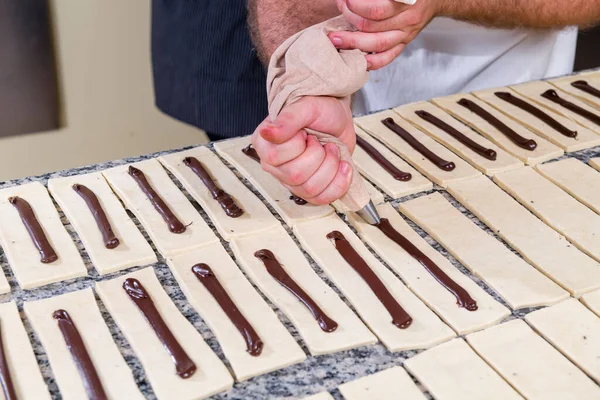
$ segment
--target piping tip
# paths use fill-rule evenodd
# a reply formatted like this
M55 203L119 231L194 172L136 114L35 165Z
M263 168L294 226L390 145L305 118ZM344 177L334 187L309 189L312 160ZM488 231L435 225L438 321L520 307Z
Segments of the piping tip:
M356 212L364 221L371 225L376 225L380 223L381 219L377 211L375 206L371 200L361 209Z

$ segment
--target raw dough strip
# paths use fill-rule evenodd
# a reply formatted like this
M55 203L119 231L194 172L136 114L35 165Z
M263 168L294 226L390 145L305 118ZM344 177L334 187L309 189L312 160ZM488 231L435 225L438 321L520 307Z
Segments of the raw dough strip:
M596 170L600 171L600 158L593 158L589 160L589 165L596 169Z
M526 167L518 170L505 172L494 177L494 182L511 195L546 223L562 234L581 250L600 262L600 216L581 203L530 167Z
M580 251L562 236L534 216L525 208L486 177L453 184L448 187L448 191L460 202L514 249L520 253L522 257L576 297L600 287L600 264Z
M480 175L481 173L423 132L401 118L390 110L354 119L355 123L372 136L381 141L398 154L429 179L440 186L445 187L451 182L472 178ZM383 125L381 121L386 118L393 118L395 122L414 137L422 144L438 156L455 164L455 169L451 171L445 171L440 169L434 164L410 146L400 137Z
M218 241L218 239L191 203L170 178L156 158L136 163L115 167L101 172L107 181L126 206L138 219L142 224L160 253L165 257L194 249ZM185 226L185 231L181 233L174 233L170 231L166 223L128 172L130 165L142 171L152 188L158 193L173 213Z
M223 238L228 241L235 237L247 235L278 226L279 223L262 202L257 198L213 152L204 146L159 157L159 161L182 183L185 188L206 212ZM190 168L183 163L183 159L187 157L194 157L199 160L221 188L231 196L244 213L236 218L229 217L222 208L212 197L211 193Z
M553 85L565 92L600 110L600 98L576 87L572 85L573 82L580 81L584 81L589 85L596 89L600 89L600 78L591 76L578 75L549 80L549 82Z
M340 391L346 400L362 400L385 399L420 400L426 400L425 396L419 389L405 370L401 366L396 366L371 375L365 376L339 386Z
M140 361L156 396L160 399L202 399L232 388L233 380L228 370L205 342L200 334L179 311L161 285L151 268L145 268L138 271L109 280L98 282L96 288L98 294ZM148 292L159 312L177 340L196 365L198 370L190 377L183 379L176 374L172 360L152 328L138 308L123 289L123 284L128 277L139 280Z
M334 400L334 398L327 392L322 392L311 396L305 397L301 400Z
M584 304L591 310L599 316L600 316L600 290L596 290L596 291L588 293L582 296L581 295L580 301Z
M539 336L522 320L514 320L467 336L467 341L477 353L524 397L531 400L562 400L566 399L589 400L600 398L600 388L589 378L551 345Z
M400 211L411 219L445 248L462 264L492 288L514 309L554 304L559 301L569 297L569 293L562 289L542 273L514 254L500 242L483 231L453 206L438 192L430 195L411 200L400 204Z
M86 350L98 375L101 384L107 396L112 399L144 399L136 384L131 371L120 352L101 314L95 299L92 288L81 290L45 299L24 303L24 311L46 352L63 399L81 399L88 398L83 380L69 348L62 333L57 320L53 318L53 313L58 310L64 310L69 314L83 341Z
M474 312L458 306L454 295L440 284L419 262L377 228L368 224L355 214L349 215L349 221L357 230L362 239L373 248L392 269L397 272L415 294L459 334L463 334L488 327L500 321L511 313L510 311L495 300L474 282L460 272L444 257L434 249L409 226L389 203L378 207L380 216L387 219L394 228L433 261L447 275L455 282L468 292L471 297L477 302L478 309Z
M361 241L336 214L326 218L299 223L294 227L294 231L303 247L320 266L353 306L363 320L390 351L428 348L456 336L454 332L449 328L396 277L374 257ZM346 262L331 242L326 237L329 233L336 230L342 233L352 246L356 250L408 314L413 318L412 324L406 329L400 329L391 323L390 315L363 279Z
M49 179L48 186L50 192L78 234L98 273L102 275L134 266L151 264L157 262L157 258L152 248L130 218L118 199L114 194L100 172L66 177ZM115 235L120 243L116 248L110 249L106 247L93 215L86 203L72 187L76 184L83 185L90 189L97 197L105 213Z
M463 339L458 338L425 351L405 361L404 367L418 379L432 396L437 400L518 400L523 398L483 360L473 350Z
M232 368L237 380L241 381L303 361L307 357L300 347L281 323L271 308L254 289L221 245L217 243L200 249L167 258L167 262L176 279L189 302L198 312L215 335ZM262 341L264 346L260 356L255 357L248 353L246 343L234 325L211 294L192 272L191 268L198 263L204 263L210 266L221 284L240 311L253 327Z
M284 229L282 227L250 236L236 239L230 244L236 259L240 266L259 289L268 297L270 301L283 311L299 332L312 355L332 353L375 343L377 339L361 321L327 284L323 282L311 267L298 247ZM310 297L326 314L338 324L337 329L331 332L324 332L308 309L287 289L280 284L270 275L262 261L255 256L255 252L262 249L270 249L286 272Z
M87 270L79 253L71 237L61 222L59 215L45 187L39 181L0 190L0 241L12 270L21 288L28 289L52 283L87 275ZM48 239L49 243L58 255L58 259L50 264L45 264L40 261L40 255L34 244L17 211L8 199L15 196L25 199L31 206Z

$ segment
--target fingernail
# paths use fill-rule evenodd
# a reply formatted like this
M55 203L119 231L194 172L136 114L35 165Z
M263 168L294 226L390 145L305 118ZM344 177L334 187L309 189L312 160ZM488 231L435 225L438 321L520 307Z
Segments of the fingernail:
M351 172L351 167L349 163L347 162L342 162L341 165L341 170L342 174L347 175Z
M337 157L339 157L340 152L339 151L338 147L336 145L330 144L331 145L327 145L327 150L333 155Z
M371 62L367 60L367 70L370 70L372 68L372 64Z
M336 36L335 36L331 38L332 43L336 46L341 46L343 42L341 38Z

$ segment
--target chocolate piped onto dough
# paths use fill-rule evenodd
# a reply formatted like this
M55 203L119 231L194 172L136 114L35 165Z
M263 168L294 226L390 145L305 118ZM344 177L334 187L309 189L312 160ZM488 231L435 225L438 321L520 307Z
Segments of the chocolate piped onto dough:
M437 117L424 110L418 110L414 113L421 118L447 133L476 153L489 160L494 161L497 157L496 151L484 147L474 141L456 129Z
M545 92L541 94L541 96L585 118L599 126L600 126L600 115L595 114L571 102L560 97L556 91L552 89L550 89Z
M81 184L74 184L71 188L83 198L91 212L101 233L106 248L113 249L120 245L120 241L116 238L109 221L97 197L92 190Z
M233 198L216 184L208 172L204 167L201 162L194 157L187 157L183 159L183 163L191 169L201 180L210 192L213 199L216 200L221 207L225 212L227 216L234 218L240 217L244 212L235 202Z
M458 104L466 108L480 117L496 128L496 129L502 133L518 146L526 150L532 151L537 148L537 144L534 140L525 138L521 136L516 132L480 106L469 99L464 98L458 101Z
M192 271L196 277L210 293L217 302L223 311L238 330L244 339L246 343L248 353L253 356L259 356L263 350L264 344L252 326L235 304L208 265L203 263L193 265Z
M4 335L3 335L0 326L0 384L1 384L5 400L17 400L17 397L10 372L8 361L6 354L4 350Z
M149 294L140 282L134 278L127 278L123 284L123 288L132 301L134 302L154 331L165 349L170 356L176 368L177 375L184 379L192 376L196 371L197 367L184 350L167 325L158 311Z
M412 318L402 307L396 300L388 290L384 284L347 240L341 232L337 231L333 231L326 235L326 238L334 241L335 248L345 260L361 277L367 284L383 305L392 317L392 323L400 329L407 329L412 323Z
M571 82L571 86L572 86L589 94L598 98L600 98L600 89L598 89L590 85L587 81L583 80L579 80L577 81Z
M79 372L88 398L94 400L103 400L108 399L103 387L96 369L86 348L83 340L73 321L67 311L60 309L53 312L52 317L57 320L58 326Z
M133 178L152 204L157 212L159 213L167 225L170 232L177 234L180 234L186 231L186 226L176 217L168 206L156 191L152 187L147 180L143 172L133 166L129 166L128 173Z
M499 98L525 111L539 119L563 135L574 139L577 135L577 131L570 130L551 116L537 107L522 99L515 96L508 92L495 92L495 95Z
M451 171L455 169L455 163L447 161L441 158L434 153L422 144L407 131L395 123L394 119L388 117L381 121L387 128L391 130L399 136L413 148L439 168L445 171Z
M316 303L293 279L284 269L270 250L266 249L262 249L254 253L254 256L261 260L264 264L269 274L278 282L300 300L309 310L324 332L332 332L336 330L338 326L337 322L330 318Z
M52 247L42 227L37 219L33 210L28 202L22 198L16 196L9 198L9 202L16 208L24 225L28 232L32 240L34 245L39 252L41 257L41 262L46 264L51 263L57 260L58 256Z
M411 180L412 176L410 173L404 172L400 170L395 166L387 159L373 146L364 139L357 135L356 138L357 145L363 149L368 155L384 169L396 180L401 181L407 181Z
M456 297L458 306L465 308L470 311L475 311L478 309L477 302L471 297L467 291L455 282L428 257L393 227L387 218L382 218L379 224L374 225L390 239L400 246L411 256L419 262L436 280Z

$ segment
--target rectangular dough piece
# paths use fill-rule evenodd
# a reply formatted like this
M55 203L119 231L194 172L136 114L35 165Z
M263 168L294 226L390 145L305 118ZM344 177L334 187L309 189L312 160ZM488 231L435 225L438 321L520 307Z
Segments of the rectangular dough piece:
M94 266L101 275L135 266L151 264L157 262L156 254L125 210L100 172L50 179L48 183L48 189L78 234ZM99 229L92 213L85 201L72 187L75 184L81 184L90 189L97 197L110 223L112 230L121 243L115 249L107 249Z
M0 241L14 275L22 289L28 289L87 275L87 270L81 257L70 235L62 223L59 215L45 187L39 181L0 190ZM7 200L14 196L21 197L29 203L49 242L58 256L57 260L48 264L42 263L38 252L16 208Z
M474 129L482 135L502 148L523 162L528 165L534 165L561 156L565 151L545 139L535 134L514 120L489 105L469 94L458 94L441 98L431 99L434 103L449 113ZM472 101L491 114L518 134L527 139L534 139L538 146L532 151L522 148L517 145L503 133L497 129L481 117L468 109L458 104L458 101L464 98Z
M350 382L344 383L338 387L345 400L363 400L386 399L419 400L426 400L425 396L419 389L405 370L401 366L397 366L379 372L374 374L362 377Z
M566 192L541 175L529 166L518 170L505 172L494 177L494 182L536 215L547 224L563 235L582 251L600 262L600 216L572 197Z
M576 297L600 287L600 264L569 243L564 237L534 216L525 208L486 177L473 180L449 185L448 191L461 203L520 254L524 259L537 268Z
M522 395L529 400L591 400L600 398L600 388L580 370L551 345L539 336L523 320L513 320L509 322L466 336L467 341L481 357Z
M596 157L598 158L593 158L589 160L589 165L596 169L596 170L600 171L600 157Z
M202 399L230 389L233 384L233 379L226 367L205 342L201 335L194 327L179 311L161 285L152 268L148 267L135 272L97 283L96 290L107 309L141 363L150 384L158 399L168 399L193 400ZM154 331L142 313L126 293L122 286L124 281L129 278L135 278L144 286L161 316L181 346L197 366L197 370L191 377L184 379L177 375L172 360Z
M300 223L294 227L294 231L303 247L319 265L352 305L362 319L390 351L396 351L428 348L448 340L455 336L454 332L447 326L389 270L376 259L361 241L336 214L327 218ZM392 324L390 314L360 275L346 262L326 235L335 230L341 232L355 250L365 261L384 284L391 294L413 319L412 325L405 329L400 329Z
M587 293L580 298L581 302L584 304L591 310L599 316L600 316L600 290L596 290L596 291L588 293Z
M138 219L163 257L185 252L218 241L218 239L191 203L170 178L156 158L116 167L101 172L107 181L126 206ZM170 232L167 225L135 181L128 173L129 166L134 166L142 171L152 187L161 197L175 215L186 227L185 232L178 234Z
M499 241L482 230L452 205L439 192L411 200L400 204L399 210L423 229L455 257L458 261L492 288L514 309L554 304L569 297L569 293L532 266L516 255Z
M317 393L317 394L306 397L305 397L301 400L334 400L332 396L327 392L320 392L322 393Z
M462 338L458 338L425 351L405 361L404 367L419 380L430 394L437 400L518 400L523 398L481 358L474 351Z
M426 134L409 123L390 110L354 119L355 123L366 132L382 142L399 155L430 180L440 186L445 187L451 182L472 178L480 175L481 173L459 157L431 138ZM455 162L455 169L451 171L442 170L410 146L407 142L380 122L387 117L393 118L395 123L407 131L413 136L422 144L438 156L447 161Z
M384 195L368 181L365 178L361 177L367 191L372 202L376 205L384 203L385 199ZM348 208L342 204L340 200L337 200L330 204L332 205L338 213L347 213L351 211Z
M15 302L11 301L6 303L0 304L0 329L2 333L2 341L10 375L12 379L17 398L23 400L50 400L50 395L39 368L38 363L30 342L29 336L24 326ZM4 399L1 390L0 397Z
M600 383L600 318L578 301L572 298L548 308L537 310L525 316L525 320L543 337L598 383Z
M53 311L64 309L70 316L82 339L107 396L112 399L144 399L136 384L132 373L120 352L100 312L91 288L73 292L41 300L33 301L24 303L24 311L47 354L50 364L63 399L85 399L87 396L83 381L76 364L62 334L57 321L53 317Z
M593 87L600 90L600 75L591 75L580 74L569 76L549 80L548 82L565 92L579 99L589 105L600 110L600 98L592 95L571 85L572 82L580 80L584 80Z
M449 261L433 248L408 225L389 203L378 207L379 215L383 218L387 218L393 227L434 262L444 272L455 282L467 291L477 303L478 307L477 311L469 311L465 308L458 306L455 296L443 286L426 270L424 266L376 227L368 224L355 214L350 214L349 221L356 229L361 237L403 280L411 290L443 320L459 334L464 334L493 325L510 315L510 311L494 299L474 282L455 268Z
M389 161L401 171L412 174L412 178L408 181L400 181L395 179L382 167L367 154L362 148L357 145L354 152L353 157L355 163L361 174L374 183L392 198L398 198L416 193L433 189L433 184L426 178L413 168L401 158L361 129L355 125L356 134L371 145Z
M192 149L159 157L159 161L182 183L185 188L206 212L223 238L228 241L235 237L252 234L264 230L276 227L280 224L261 200L257 198L211 150L203 146ZM198 159L219 187L229 194L244 212L241 216L234 218L228 216L198 176L187 166L183 162L184 157L194 157Z
M435 105L429 102L423 101L402 106L394 109L394 111L433 138L451 150L480 171L489 176L502 171L518 168L523 166L523 162L513 156L484 137L476 133L469 127L463 124ZM419 117L415 112L421 110L426 111L457 130L478 144L488 149L492 149L496 152L497 156L495 160L490 160L480 155L459 141L443 130Z
M282 227L259 233L252 236L235 239L231 244L236 260L245 273L262 292L268 297L270 301L283 311L299 332L312 355L327 354L376 343L377 339L371 332L330 287L317 275L287 232ZM270 250L287 273L311 298L322 309L325 314L338 323L337 329L332 332L324 332L306 306L293 294L270 275L262 261L254 256L255 252L262 249Z
M221 244L217 243L191 252L170 257L167 262L186 297L214 333L229 362L238 381L244 380L298 363L305 359L306 355L280 321L271 308L256 291L227 253ZM264 344L263 352L257 357L248 354L245 340L212 295L196 277L190 268L199 263L203 263L208 265L239 310L253 327Z
M218 154L237 169L262 195L271 205L286 223L291 226L297 222L309 219L320 218L329 215L334 212L333 208L327 205L317 206L311 204L299 205L295 204L290 198L290 194L289 190L280 184L273 176L262 170L260 164L242 153L242 149L250 144L250 136L215 143L214 147Z

